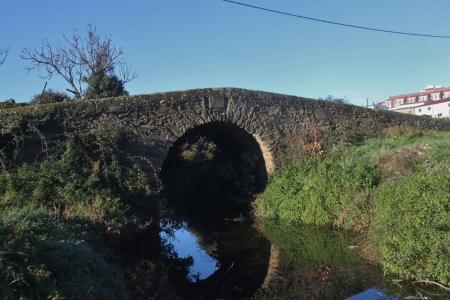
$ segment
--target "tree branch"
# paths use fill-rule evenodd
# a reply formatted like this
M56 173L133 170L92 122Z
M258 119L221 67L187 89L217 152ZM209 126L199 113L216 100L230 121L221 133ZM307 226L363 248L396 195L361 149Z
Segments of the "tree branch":
M38 48L24 48L20 57L30 63L26 68L29 72L33 70L43 70L45 73L44 78L49 79L55 73L57 74L68 83L70 87L69 91L73 92L77 96L84 98L88 79L94 74L103 74L109 76L113 76L116 66L120 73L121 79L124 84L129 82L136 78L136 74L123 60L123 49L113 46L111 36L107 35L102 36L93 25L89 23L85 37L80 36L75 30L70 37L63 35L63 44L54 46L46 39L42 40L42 45Z
M0 66L3 65L6 60L7 57L10 49L10 46L6 46L8 47L0 48Z

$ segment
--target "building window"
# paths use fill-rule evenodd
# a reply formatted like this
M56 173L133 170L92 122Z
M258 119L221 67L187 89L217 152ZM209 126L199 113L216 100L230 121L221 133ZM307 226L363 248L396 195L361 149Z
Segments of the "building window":
M428 107L428 111L431 111L431 107Z
M438 113L437 117L442 117L442 113Z
M431 93L431 98L433 101L440 100L440 94L438 93L433 93L432 95Z
M448 103L448 107L450 107L450 103Z
M423 109L418 109L418 112L421 112L422 110Z
M395 107L396 107L403 104L404 99L396 99L394 102Z
M446 91L445 93L444 91L444 98L450 98L450 91Z
M407 103L410 104L417 102L416 101L416 97L410 97L408 98L407 99Z

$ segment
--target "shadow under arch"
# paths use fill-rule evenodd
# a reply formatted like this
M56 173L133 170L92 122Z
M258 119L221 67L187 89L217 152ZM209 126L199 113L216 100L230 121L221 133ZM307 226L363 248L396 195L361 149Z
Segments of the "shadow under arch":
M194 212L227 214L241 212L249 207L256 194L262 192L267 184L268 176L273 169L271 153L258 136L254 136L244 129L230 122L221 122L215 121L190 128L179 138L171 146L162 165L160 176L164 189L164 194L171 204L175 204L183 214Z

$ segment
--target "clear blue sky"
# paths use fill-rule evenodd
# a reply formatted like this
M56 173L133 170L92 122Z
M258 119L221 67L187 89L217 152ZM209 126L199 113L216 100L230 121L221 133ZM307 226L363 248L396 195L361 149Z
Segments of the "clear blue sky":
M131 94L138 94L194 88L227 86L270 91L309 97L324 97L330 94L339 97L346 97L356 104L363 104L368 97L370 101L401 93L418 90L428 84L450 85L450 40L427 39L368 32L321 24L230 5L219 0L104 0L50 1L2 0L0 7L0 44L12 44L7 62L0 69L0 99L13 98L19 101L27 101L35 94L41 91L45 81L35 72L28 74L24 68L26 63L19 58L23 47L39 46L42 38L57 42L64 33L70 34L74 28L83 30L88 23L95 24L99 31L112 34L115 44L125 49L125 59L138 71L138 78L126 86ZM384 0L372 1L350 0L281 1L258 0L241 0L248 3L337 21L406 31L450 35L450 0L415 1L407 0ZM63 90L66 86L55 78L48 84L51 88Z

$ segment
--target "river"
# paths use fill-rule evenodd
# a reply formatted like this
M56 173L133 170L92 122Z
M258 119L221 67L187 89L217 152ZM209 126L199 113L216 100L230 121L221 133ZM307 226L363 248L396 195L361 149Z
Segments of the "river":
M192 219L180 221L163 220L162 225L161 237L179 258L188 260L188 273L186 278L176 280L177 293L186 299L345 299L357 300L370 299L444 299L444 295L440 296L428 291L396 282L384 277L382 269L360 258L357 242L359 237L351 233L316 227L287 225L275 222L259 222L246 218L238 217L229 219Z

